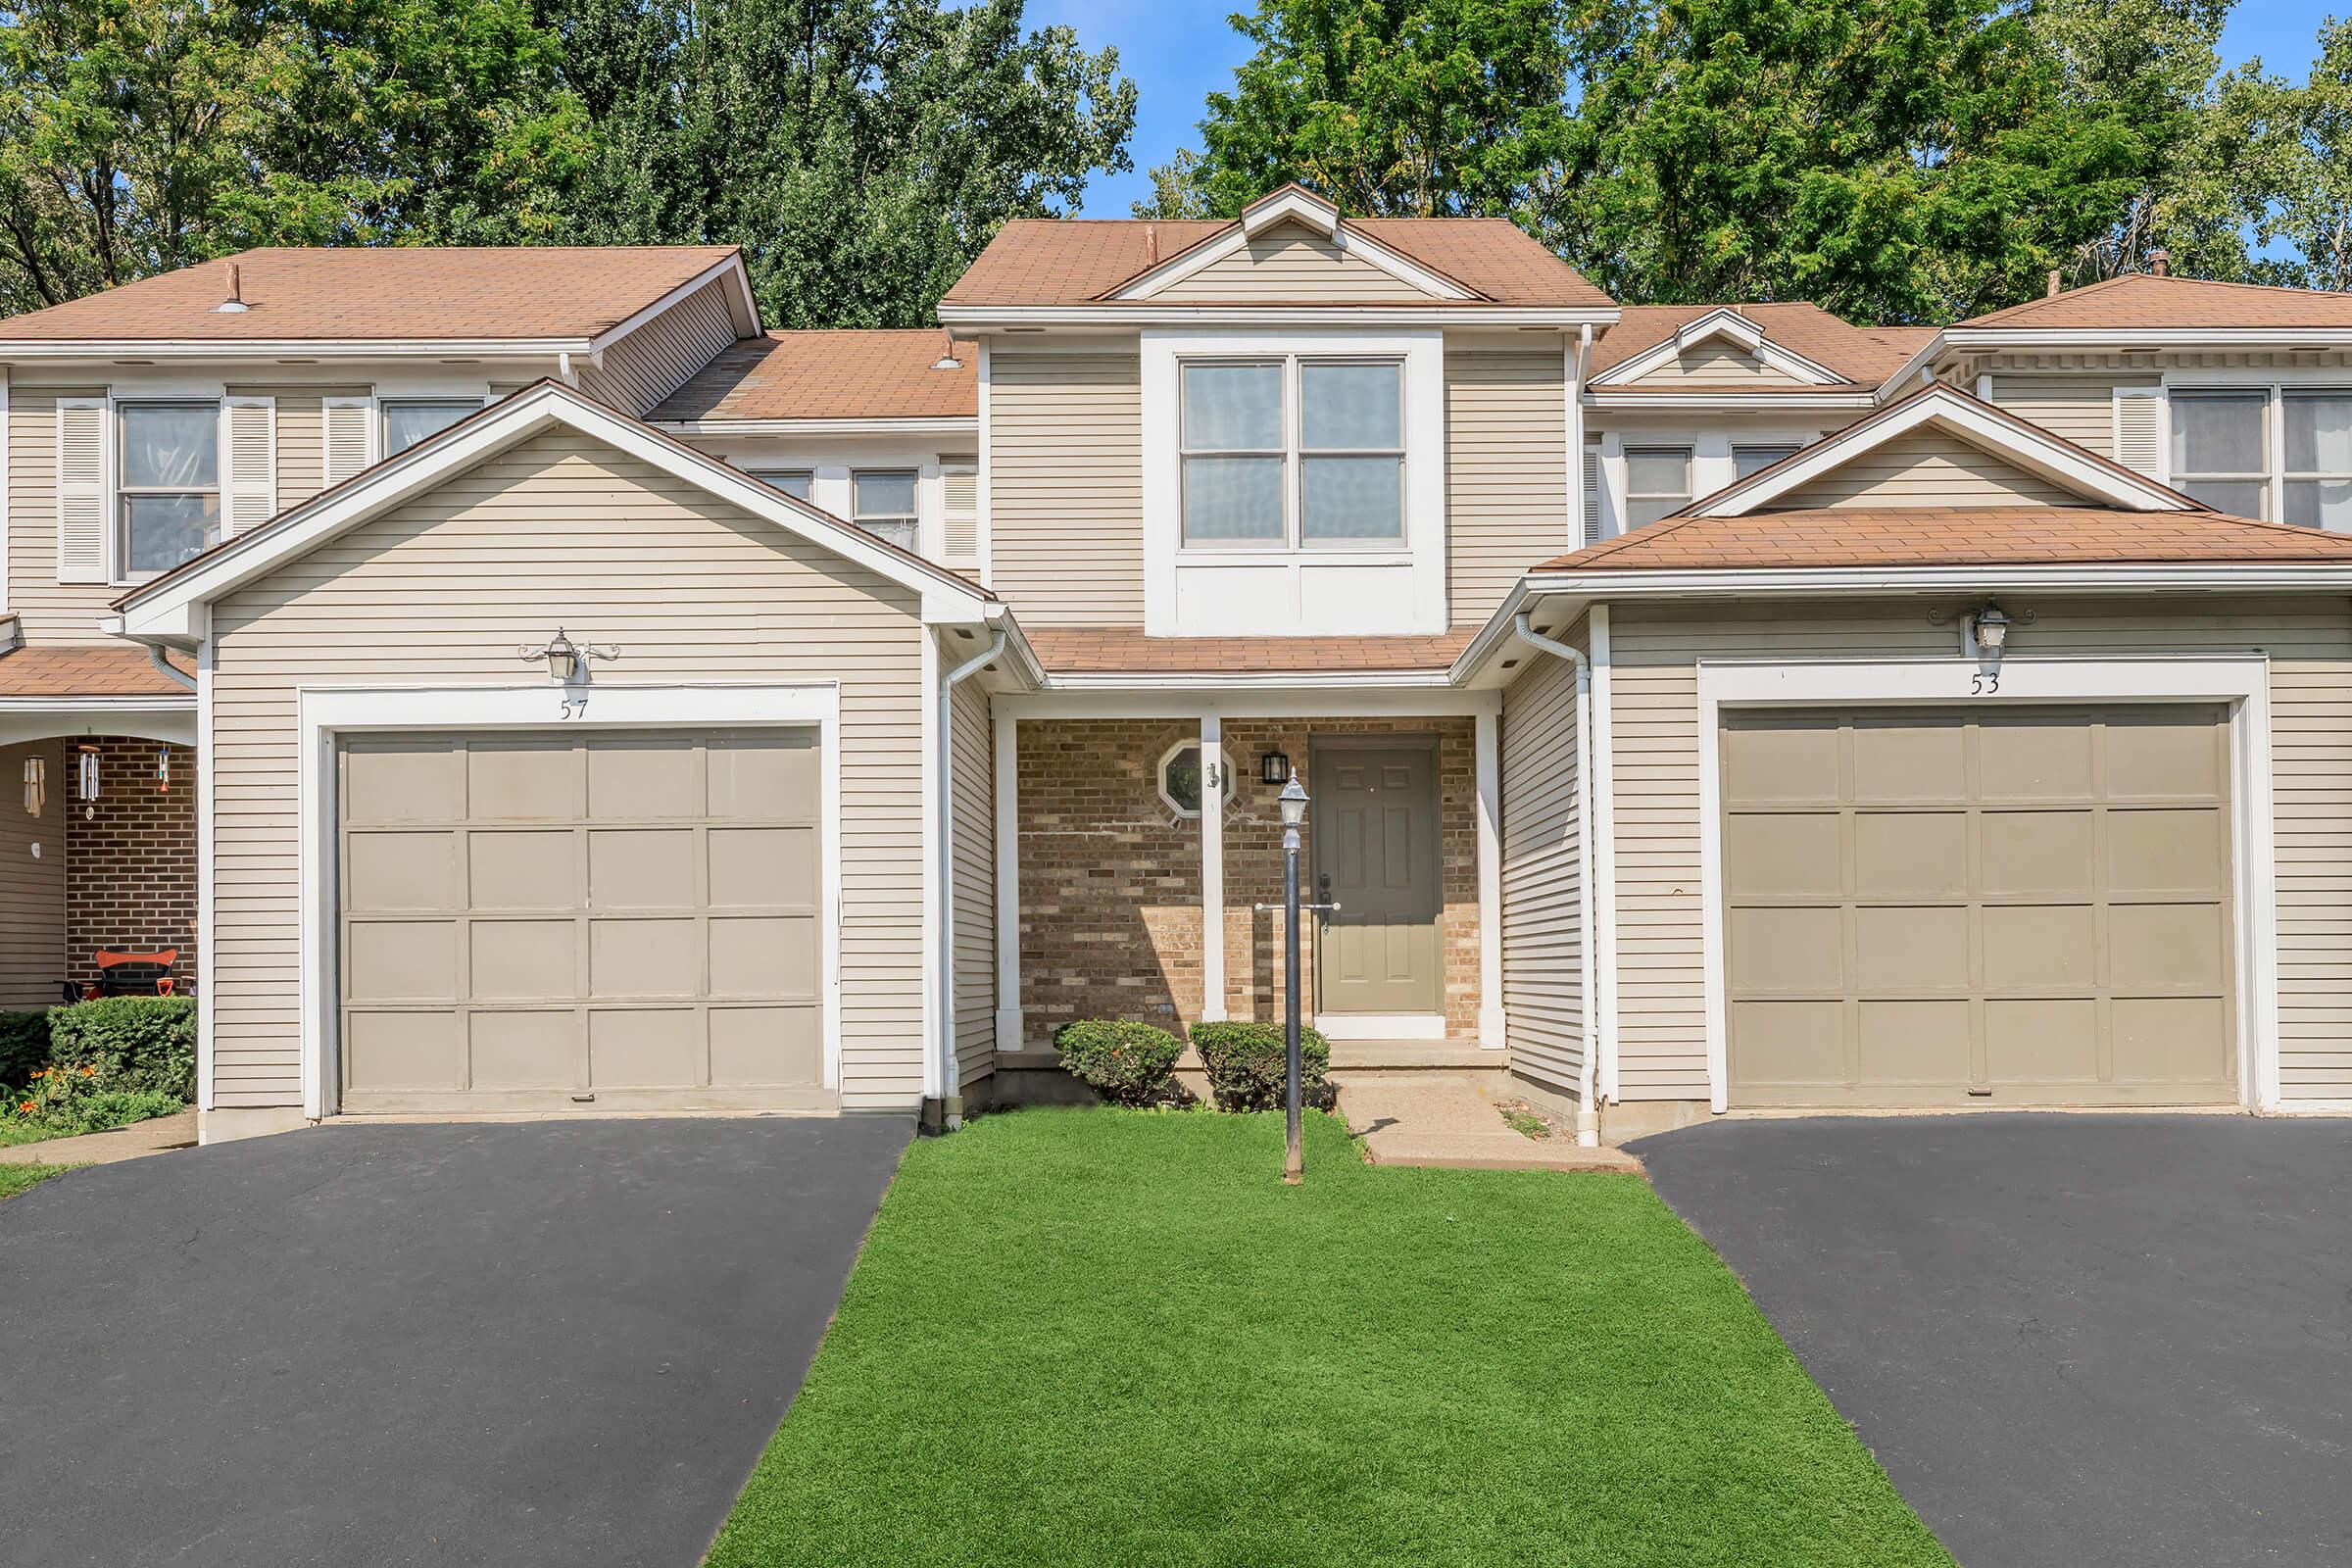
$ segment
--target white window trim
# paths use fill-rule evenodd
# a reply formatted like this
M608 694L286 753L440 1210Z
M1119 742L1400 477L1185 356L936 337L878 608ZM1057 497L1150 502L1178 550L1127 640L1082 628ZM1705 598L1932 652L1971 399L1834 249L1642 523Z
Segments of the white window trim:
M1393 357L1329 354L1280 357L1189 357L1179 362L1177 438L1179 500L1179 551L1186 561L1214 560L1245 554L1256 560L1308 552L1395 558L1404 549L1402 503L1412 466L1402 428L1403 362ZM1234 539L1194 543L1183 537L1182 489L1189 481L1184 462L1194 458L1276 459L1281 465L1282 533L1278 540ZM1398 533L1393 538L1336 538L1314 543L1305 537L1305 464L1315 457L1391 457L1397 459L1400 476ZM1386 368L1396 372L1399 404L1399 444L1393 448L1309 447L1304 436L1304 369L1308 364ZM1184 429L1182 379L1186 369L1223 366L1276 369L1281 439L1273 447L1189 447Z
M1188 821L1201 819L1203 812L1199 808L1186 808L1171 795L1166 786L1166 773L1169 763L1184 751L1198 749L1205 760L1210 755L1203 743L1203 735L1180 739L1170 744L1160 755L1154 766L1152 780L1155 793L1163 805L1179 818ZM1220 742L1216 746L1214 762L1217 791L1221 805L1230 805L1235 791L1231 763ZM1204 774L1202 785L1205 806L1210 781ZM1214 715L1204 715L1204 723L1214 723Z
M2240 1100L2258 1110L2278 1109L2280 1097L2278 1022L2278 936L2268 658L2260 653L2194 658L2161 656L2116 659L2013 656L2001 662L1998 694L1970 696L1971 679L1984 668L1978 660L1963 658L1788 661L1697 661L1700 878L1707 1071L1712 1109L1728 1109L1728 992L1722 882L1720 731L1725 708L1924 706L1982 711L2062 703L2225 703L2230 727L2232 844L2239 1003L2236 1034Z
M867 520L857 513L857 480L863 475L911 475L913 482L913 514L877 514L870 521L883 522L911 521L914 537L906 547L936 561L939 552L934 530L940 526L944 514L944 504L929 493L940 488L940 468L935 455L926 462L867 463L853 466L848 476L848 508L840 514L864 531L872 533Z
M132 576L127 566L125 496L129 493L122 480L123 457L122 416L125 409L154 406L195 407L209 403L214 409L216 466L214 493L218 499L220 527L224 537L227 525L228 496L227 480L231 463L225 394L218 387L176 395L168 391L110 392L107 407L104 487L106 506L105 561L109 587L133 588L165 574L157 571Z
M335 1079L339 979L335 968L336 741L345 734L395 732L491 732L524 729L669 729L707 726L817 728L820 740L820 1000L824 1086L838 1090L841 1080L840 922L842 882L840 690L833 683L747 686L691 684L565 687L546 682L526 686L413 687L305 687L298 690L298 911L303 1114L314 1122L331 1113L340 1092ZM218 930L208 857L200 847L202 914L201 996L210 996L211 950ZM208 1104L212 1091L210 1006L200 1003L206 1015L199 1049L207 1067L201 1091ZM200 735L199 781L210 796L210 723ZM199 706L209 710L210 644L200 664ZM564 701L584 695L588 711L566 719ZM210 839L210 812L200 822L200 838Z
M1283 332L1145 330L1140 334L1143 512L1145 542L1146 631L1151 636L1176 636L1179 566L1281 566L1294 577L1318 567L1396 565L1413 573L1408 623L1361 628L1368 632L1438 634L1447 625L1444 348L1441 328L1363 333L1343 330ZM1402 369L1404 446L1403 535L1401 546L1216 549L1183 546L1181 522L1181 363L1187 360L1275 359L1291 357L1400 361ZM1285 634L1294 626L1268 626L1268 634Z
M1690 482L1693 501L1702 500L1738 482L1733 455L1735 447L1792 446L1801 452L1822 438L1820 426L1777 423L1735 428L1675 423L1651 426L1617 424L1588 429L1588 438L1599 443L1600 538L1622 535L1627 531L1628 472L1624 455L1628 449L1683 447L1690 451Z
M2261 392L2266 394L2266 456L2269 466L2266 492L2269 518L2283 520L2285 470L2284 398L2286 394L2352 390L2352 368L2316 366L2304 368L2258 368L2166 370L2158 377L2158 394L2166 400L2160 448L2166 468L2164 481L2170 484L2174 426L2173 398L2202 392Z
M394 406L472 404L472 413L486 405L487 399L460 391L435 395L410 392L377 394L371 416L376 426L373 435L373 449L379 458L393 455L389 417Z

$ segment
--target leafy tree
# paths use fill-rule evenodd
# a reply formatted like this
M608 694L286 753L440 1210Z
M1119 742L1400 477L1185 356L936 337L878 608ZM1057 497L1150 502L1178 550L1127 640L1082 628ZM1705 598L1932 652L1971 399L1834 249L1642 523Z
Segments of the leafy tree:
M2291 134L2276 200L2256 224L2257 238L2266 245L2280 241L2291 248L2285 257L2258 262L2254 271L2265 280L2331 290L2352 289L2352 21L2330 19L2319 29L2320 50L2305 86L2286 96Z
M588 109L598 147L563 232L575 241L732 242L744 246L766 317L784 325L916 325L927 321L938 299L1006 219L1074 211L1091 172L1127 170L1137 92L1117 72L1116 51L1085 52L1067 26L1023 31L1020 0L986 0L953 11L924 0L550 0L546 18L564 39L568 80Z

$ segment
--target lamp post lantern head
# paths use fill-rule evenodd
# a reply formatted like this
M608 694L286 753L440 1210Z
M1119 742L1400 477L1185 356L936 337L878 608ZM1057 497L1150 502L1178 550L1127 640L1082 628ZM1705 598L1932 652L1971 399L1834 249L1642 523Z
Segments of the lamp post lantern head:
M1282 823L1287 830L1296 831L1303 822L1309 799L1295 772L1287 781L1277 800Z
M1989 659L1997 661L2003 656L2010 620L1996 601L1988 601L1973 618L1972 627L1975 642L1982 653Z

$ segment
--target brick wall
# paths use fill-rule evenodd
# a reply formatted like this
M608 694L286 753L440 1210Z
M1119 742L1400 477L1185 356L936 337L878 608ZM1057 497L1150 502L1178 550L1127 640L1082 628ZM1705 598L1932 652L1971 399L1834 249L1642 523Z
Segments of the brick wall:
M66 822L68 954L71 979L94 980L96 950L180 950L173 973L182 992L193 991L196 954L196 758L191 749L132 738L94 738L65 742L55 788L64 803ZM98 748L101 796L87 807L74 797L78 750L84 745ZM169 783L159 790L157 755L170 754Z
M1167 748L1199 736L1195 720L1029 720L1018 726L1022 1004L1030 1050L1044 1047L1060 1023L1088 1016L1139 1017L1167 1024L1199 1018L1202 984L1199 823L1179 815L1158 797L1154 773ZM1269 749L1286 752L1311 794L1314 735L1428 735L1438 740L1443 910L1440 931L1448 1041L1475 1044L1479 1004L1474 725L1468 718L1330 721L1226 721L1223 744L1237 780L1224 819L1226 1007L1234 1019L1281 1018L1282 917L1251 906L1282 901L1281 830L1273 787L1258 782L1258 758ZM1302 972L1314 974L1311 926L1302 945Z

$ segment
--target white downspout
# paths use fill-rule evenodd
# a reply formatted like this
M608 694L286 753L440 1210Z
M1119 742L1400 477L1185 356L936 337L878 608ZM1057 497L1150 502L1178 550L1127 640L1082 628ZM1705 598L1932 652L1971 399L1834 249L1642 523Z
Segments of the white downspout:
M1573 550L1585 547L1585 498L1590 481L1585 472L1587 458L1585 410L1582 401L1592 338L1592 325L1589 321L1583 325L1574 357L1571 380L1566 390L1567 416L1568 471L1575 482L1570 502L1573 524L1568 549Z
M934 1044L940 1055L941 1124L944 1131L959 1130L963 1118L956 1037L954 909L954 793L952 789L953 744L953 696L955 687L998 659L1007 643L1007 632L1000 625L987 648L951 670L939 681L937 717L938 843L939 863L936 868L938 951L938 1037Z
M1529 612L1519 611L1513 621L1516 638L1531 647L1570 662L1575 674L1577 796L1581 864L1578 906L1583 1042L1579 1071L1577 1140L1581 1147L1596 1147L1599 1142L1599 1122L1594 1090L1600 1015L1595 967L1595 899L1592 845L1592 687L1590 662L1579 649L1533 630Z
M165 676L192 692L198 688L195 679L170 663L161 645L150 643L145 645L151 663Z

